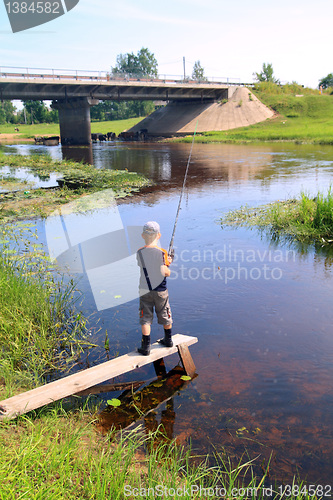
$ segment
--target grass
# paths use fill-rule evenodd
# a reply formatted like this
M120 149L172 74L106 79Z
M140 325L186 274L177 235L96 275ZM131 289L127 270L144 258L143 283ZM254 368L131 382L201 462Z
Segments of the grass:
M85 335L86 321L75 307L77 296L73 280L66 286L51 273L49 260L38 243L37 233L31 228L31 224L21 224L1 226L0 285L0 344L1 348L0 371L5 388L5 397L11 396L18 386L32 387L40 384L49 373L55 370L69 369L88 343Z
M10 124L0 124L0 141L1 139L1 134L15 134L17 140L34 138L36 136L60 136L60 131L59 124L49 124L44 123L40 124L29 125L21 124L16 125ZM123 120L111 121L91 122L91 133L101 133L114 132L117 136L123 131L127 130L135 125L145 117L139 117ZM16 135L15 128L19 128L19 131Z
M279 201L263 206L255 208L243 207L239 210L227 213L221 220L223 225L254 226L267 230L272 234L277 235L281 234L300 242L310 243L317 242L324 244L333 242L333 194L330 186L327 193L318 192L317 196L312 197L302 191L299 198L283 201Z
M222 454L216 455L216 466L210 466L206 456L195 456L190 450L164 440L163 427L152 433L146 434L139 428L117 434L113 431L105 435L98 434L96 423L91 414L92 406L78 410L68 411L58 404L27 417L21 417L15 422L4 422L0 428L0 500L10 500L27 498L31 500L58 499L103 500L107 499L118 500L141 498L153 500L157 498L169 498L191 500L231 498L245 500L282 499L278 485L273 485L268 476L268 468L257 475L254 471L254 462L246 459L234 464ZM314 488L310 496L301 481L295 481L294 494L286 494L283 499L319 500Z
M254 125L225 131L207 132L196 136L196 142L207 143L215 142L232 143L287 141L297 143L328 144L333 145L333 95L327 94L319 95L319 90L305 89L298 85L289 85L281 87L275 84L265 85L261 84L257 86L254 92L261 101L276 112L277 117ZM178 141L191 142L191 136Z
M252 500L263 498L261 491L266 474L254 475L250 462L238 464L235 468L220 455L221 462L213 467L208 465L208 457L193 456L190 450L170 442L161 430L148 434L136 429L131 431L102 435L98 426L98 407L94 400L85 400L77 396L51 404L11 421L0 421L0 500L29 498L29 500L60 499L93 499L156 498L156 492L171 492L170 496L175 498L200 499L203 491L212 491L217 487L228 490L243 485L253 488ZM85 337L85 320L73 306L73 284L64 287L52 277L47 259L36 242L38 237L28 223L19 226L2 228L0 267L0 344L1 348L0 369L0 399L5 399L25 389L40 385L49 372L67 370L87 345ZM251 471L249 479L242 479L242 473ZM219 498L211 493L209 498ZM182 493L174 495L178 488ZM260 493L255 495L257 485Z
M326 144L333 145L333 100L332 89L328 89L322 96L318 90L306 88L294 83L281 86L275 84L264 82L251 89L262 102L276 112L276 118L246 127L224 131L207 132L196 135L196 142L205 143L219 142L228 143L265 142L284 141L299 143ZM114 132L118 135L122 131L127 130L144 118L133 118L126 120L99 122L92 122L90 130L94 133L106 133L110 131ZM17 136L18 140L33 138L34 136L59 135L59 124L37 124L35 125L19 125L20 132ZM0 125L0 133L12 134L16 125ZM191 137L173 139L178 142L192 142ZM240 100L239 104L240 108L243 104Z
M242 464L233 471L223 464L218 467L209 467L205 457L197 457L194 461L190 451L165 442L161 437L161 430L148 435L136 430L116 435L112 432L105 436L99 435L88 411L67 412L58 405L40 413L38 419L31 417L21 418L16 422L3 423L0 429L0 477L1 485L0 498L7 500L25 498L30 500L59 499L95 499L102 500L107 499L142 498L155 499L161 496L160 492L171 492L162 497L169 498L202 499L204 491L214 491L215 487L225 488L228 498L232 488L243 485L238 474L251 464ZM254 477L250 479L249 487L253 488L252 498L262 498L262 477ZM210 494L208 498L220 498ZM246 498L245 494L236 498ZM255 486L259 486L257 495ZM179 494L175 494L178 488Z
M159 437L157 433L146 435L138 431L102 436L98 431L98 407L86 404L83 399L72 399L53 404L10 422L2 422L0 428L0 500L28 498L32 500L57 499L93 499L156 498L157 486L168 492L172 498L200 499L206 497L212 498L263 499L268 497L266 488L270 486L268 471L258 474L252 462L246 460L234 465L224 454L216 454L214 467L208 464L208 457L193 456L190 449L184 449ZM0 395L1 399L41 383L53 371L68 368L88 345L84 335L85 320L75 308L75 292L73 283L66 289L52 278L47 262L33 236L29 237L26 246L21 240L29 227L22 225L22 232L15 233L6 225L2 229L2 254L0 260ZM13 169L24 166L47 177L52 170L69 175L68 180L80 181L81 187L74 189L67 187L47 194L41 190L25 195L21 192L15 200L3 199L1 213L12 211L13 218L42 214L46 215L55 205L65 203L88 192L94 192L111 184L121 194L146 184L146 180L125 172L96 176L93 167L69 162L53 162L47 158L2 157L2 165L11 165ZM317 218L325 228L332 205L324 195L318 204L325 208ZM300 489L283 498L316 500L321 495L310 495ZM14 234L26 250L19 254L14 248ZM316 200L304 201L303 213L307 213ZM271 498L282 498L275 486ZM294 480L299 487L302 482ZM177 487L183 493L177 494ZM297 202L284 202L291 205Z
M28 173L32 173L44 180L48 179L51 173L57 172L63 183L62 189L39 189L27 191L26 187L22 187L22 183L18 182L16 187L17 193L0 194L0 220L12 220L18 218L46 217L59 206L78 198L102 190L113 189L115 199L128 196L150 183L146 178L135 173L124 170L117 170L97 169L91 165L69 161L55 161L44 155L27 156L15 155L6 155L0 152L0 166L9 166L11 170L11 178L13 179L16 168L25 168Z

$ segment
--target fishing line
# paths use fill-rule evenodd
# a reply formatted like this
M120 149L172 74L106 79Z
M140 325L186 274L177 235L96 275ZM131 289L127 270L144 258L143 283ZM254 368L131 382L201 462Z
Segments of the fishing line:
M181 204L182 198L184 191L185 186L188 172L192 153L195 137L198 124L197 120L194 133L191 147L190 152L188 159L187 165L183 182L182 190L181 190L179 202L174 225L170 243L169 246L168 254L173 257L173 245L176 228L180 211Z

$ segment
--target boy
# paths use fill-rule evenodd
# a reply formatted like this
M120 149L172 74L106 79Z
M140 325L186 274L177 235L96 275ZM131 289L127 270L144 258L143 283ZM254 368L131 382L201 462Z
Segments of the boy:
M163 325L164 329L164 338L158 341L166 347L172 347L172 319L167 287L166 281L166 277L170 276L169 266L172 260L168 255L166 250L160 248L157 244L161 236L159 223L152 221L148 221L143 227L142 236L146 245L137 251L137 261L141 271L139 288L140 298L140 322L142 330L142 337L141 346L137 351L143 355L150 355L150 335L153 318L154 306L158 319L158 323Z

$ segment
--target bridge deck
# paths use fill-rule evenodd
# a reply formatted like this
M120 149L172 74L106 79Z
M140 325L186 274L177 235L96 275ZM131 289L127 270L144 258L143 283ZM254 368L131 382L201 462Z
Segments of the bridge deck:
M229 85L224 83L189 81L136 78L121 79L84 75L45 75L37 73L3 73L0 67L0 99L23 99L56 100L86 98L105 100L182 100L190 99L200 100L204 99L217 100L223 98L227 98Z
M0 402L0 420L11 419L57 400L70 396L108 380L148 364L175 353L178 351L187 374L193 377L195 368L191 357L188 350L188 346L194 344L199 340L195 337L177 334L172 337L174 346L170 348L167 348L158 343L154 343L151 347L151 354L148 356L143 356L134 351L98 365L69 376L7 399Z

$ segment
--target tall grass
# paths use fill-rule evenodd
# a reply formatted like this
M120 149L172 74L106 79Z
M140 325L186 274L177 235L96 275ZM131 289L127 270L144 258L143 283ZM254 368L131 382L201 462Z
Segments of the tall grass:
M241 461L234 466L231 461L220 455L216 457L215 465L209 465L207 456L195 456L190 448L186 449L164 441L161 428L152 433L146 434L139 428L117 434L113 431L104 436L97 434L94 422L89 419L89 412L84 410L74 413L66 413L57 402L53 407L40 411L38 420L28 417L20 417L17 422L3 423L0 428L0 500L10 500L27 498L31 500L58 499L102 500L146 499L167 498L193 500L231 498L239 500L262 500L266 498L281 499L278 489L268 476L268 469L256 474L253 461ZM304 493L283 497L293 499L308 499L317 500L318 496ZM294 480L299 487L302 482Z
M333 193L330 186L327 193L320 192L314 197L304 192L300 194L299 198L285 201L280 201L260 207L252 208L245 207L227 214L221 219L222 224L229 224L249 226L257 226L261 228L266 228L273 233L282 233L302 242L313 242L330 243L333 239Z
M86 321L79 311L75 310L76 295L74 282L70 281L66 286L51 273L47 256L41 250L36 240L37 235L26 225L21 224L21 228L6 226L1 226L0 283L0 371L5 383L5 397L11 395L16 386L33 386L41 383L42 378L54 370L67 369L88 344L85 338Z

